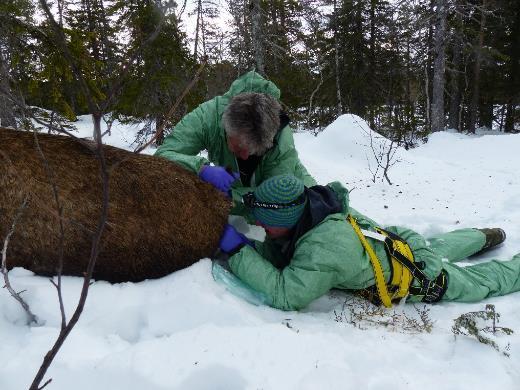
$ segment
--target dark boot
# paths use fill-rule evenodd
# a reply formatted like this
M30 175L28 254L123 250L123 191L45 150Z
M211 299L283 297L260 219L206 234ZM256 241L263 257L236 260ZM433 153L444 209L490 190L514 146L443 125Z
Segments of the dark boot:
M477 229L485 234L486 238L485 244L479 252L475 253L475 255L479 255L484 253L498 245L504 242L506 238L506 234L504 230L500 228L485 228L481 229Z

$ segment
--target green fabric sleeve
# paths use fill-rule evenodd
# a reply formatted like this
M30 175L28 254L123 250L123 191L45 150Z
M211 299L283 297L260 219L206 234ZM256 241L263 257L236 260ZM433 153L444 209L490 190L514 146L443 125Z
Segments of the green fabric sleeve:
M282 264L284 264L284 257L281 251L281 245L277 244L274 240L267 238L262 242L255 241L255 248L258 253L272 264L278 269L282 268Z
M254 289L267 295L270 306L284 310L297 310L303 308L317 298L325 294L336 285L338 271L327 262L335 254L331 253L319 243L313 242L313 240L306 240L299 244L289 265L282 270L279 270L252 248L247 246L230 258L229 264L233 272L242 280Z
M173 130L165 139L163 143L156 151L155 156L163 157L178 163L197 174L200 170L202 165L209 164L208 160L201 156L197 156L200 152L207 149L211 141L211 134L217 133L214 127L218 125L216 97L211 100L200 105L194 110L188 114L175 126Z

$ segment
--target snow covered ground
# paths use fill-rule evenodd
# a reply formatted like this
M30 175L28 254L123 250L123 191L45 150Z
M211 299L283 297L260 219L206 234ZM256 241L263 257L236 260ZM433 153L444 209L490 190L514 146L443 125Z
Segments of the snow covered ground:
M54 378L48 389L152 389L266 389L499 389L520 389L520 293L472 304L444 303L428 307L433 326L430 333L417 331L406 318L417 319L422 306L402 305L381 315L359 319L362 308L345 293L334 292L317 300L302 312L284 312L263 306L254 306L231 294L212 279L210 259L203 259L191 267L158 280L113 285L100 281L92 285L83 315L59 353L47 375ZM374 184L370 169L375 167L367 124L357 117L344 114L317 137L307 133L296 134L295 138L301 159L321 184L338 179L352 190L351 205L381 223L404 225L428 236L462 227L503 227L509 236L504 245L472 262L494 258L507 259L520 251L520 135L481 134L470 136L447 132L432 135L428 143L409 151L399 150L396 155L398 161L389 171L391 186L377 178ZM27 389L46 352L54 342L60 326L59 309L55 289L47 279L16 268L9 274L16 290L27 290L23 295L44 325L39 327L26 327L24 312L5 290L0 291L0 390ZM453 336L454 319L465 313L484 309L486 304L494 304L501 316L499 325L513 329L515 334L495 336L500 352L467 336ZM75 307L81 287L81 278L64 277L63 284L66 309L69 316ZM136 128L115 124L107 143L128 149ZM82 118L79 127L84 136L90 131L88 118ZM372 135L376 146L386 141Z

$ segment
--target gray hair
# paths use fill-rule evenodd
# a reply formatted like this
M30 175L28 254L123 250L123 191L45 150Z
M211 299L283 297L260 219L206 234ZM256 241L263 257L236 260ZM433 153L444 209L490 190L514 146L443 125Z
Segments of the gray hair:
M240 136L251 154L262 155L273 146L273 140L280 126L280 117L281 107L279 102L270 95L261 93L242 93L233 97L224 112L223 117L223 122L226 133L230 136Z

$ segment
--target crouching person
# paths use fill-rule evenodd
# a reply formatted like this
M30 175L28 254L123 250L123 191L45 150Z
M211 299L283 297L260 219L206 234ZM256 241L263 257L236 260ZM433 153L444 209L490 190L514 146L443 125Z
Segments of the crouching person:
M306 185L311 186L317 184L301 162L294 145L293 131L289 125L290 120L279 103L280 91L276 85L252 70L233 82L228 92L204 103L184 117L166 138L155 154L176 162L192 172L197 173L202 180L211 184L225 195L233 199L235 206L231 213L250 218L249 210L245 209L241 203L242 195L250 191L264 180L275 175L292 174L303 180ZM202 150L207 150L208 159L199 155Z
M461 229L428 239L409 229L395 226L382 227L349 206L348 192L338 181L325 186L305 187L301 180L291 175L279 175L266 180L251 193L244 196L244 202L251 210L259 225L265 229L268 238L263 242L251 242L228 224L220 240L221 250L229 255L229 265L234 274L252 288L266 295L271 306L285 310L299 310L334 288L360 292L375 303L391 307L392 303L406 297L407 301L432 303L440 301L474 302L489 297L503 295L520 290L520 254L505 262L495 260L466 267L459 267L455 263L477 253L481 253L504 241L505 233L500 229Z

